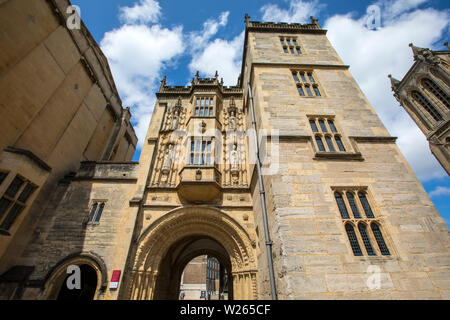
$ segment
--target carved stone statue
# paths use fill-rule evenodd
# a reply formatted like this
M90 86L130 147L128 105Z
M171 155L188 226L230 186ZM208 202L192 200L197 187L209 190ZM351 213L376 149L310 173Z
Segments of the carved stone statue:
M238 170L238 156L237 145L235 144L233 145L233 149L230 153L230 158L231 170L233 171Z
M170 144L169 145L165 152L162 168L162 172L165 173L169 172L171 168L173 155L173 146L174 145Z
M237 126L237 120L235 114L235 113L233 110L230 115L229 122L229 128L232 130L236 130Z
M180 116L179 115L179 111L177 110L175 111L174 112L174 113L172 117L172 121L170 129L172 130L176 130L178 127L179 120Z

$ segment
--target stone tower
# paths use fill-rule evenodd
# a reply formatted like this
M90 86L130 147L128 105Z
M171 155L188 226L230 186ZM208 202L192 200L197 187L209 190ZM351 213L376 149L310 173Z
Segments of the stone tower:
M392 89L394 96L418 126L427 138L432 153L449 175L450 173L450 92L449 86L450 80L450 51L433 51L428 49L420 48L410 44L413 54L415 63L400 82L390 75Z
M236 86L224 86L218 74L211 78L203 78L197 73L189 86L170 86L162 80L139 162L83 162L78 173L63 180L53 199L54 207L46 215L18 263L34 268L27 282L22 284L21 298L50 299L69 296L64 287L67 268L72 265L80 266L89 277L86 294L93 299L178 299L182 270L194 258L203 255L215 257L227 275L229 297L235 299L269 299L271 294L266 246L262 209L267 208L269 231L272 242L276 292L279 299L446 299L450 297L449 276L450 266L449 233L446 225L403 156L348 70L326 38L326 32L313 17L310 24L263 23L252 21L246 15L242 70ZM265 187L265 206L262 205L255 162L254 125L263 165L262 180ZM251 105L254 106L255 122L252 121Z

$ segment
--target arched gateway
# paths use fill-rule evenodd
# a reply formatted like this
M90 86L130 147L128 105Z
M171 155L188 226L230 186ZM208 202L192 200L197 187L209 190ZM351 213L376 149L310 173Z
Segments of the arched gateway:
M202 254L209 254L216 257L232 276L231 296L235 299L257 299L256 279L257 273L255 257L255 242L241 225L225 213L215 208L196 206L177 208L166 214L147 228L139 238L135 260L127 282L126 298L139 300L156 299L177 299L181 275L186 264L193 258Z

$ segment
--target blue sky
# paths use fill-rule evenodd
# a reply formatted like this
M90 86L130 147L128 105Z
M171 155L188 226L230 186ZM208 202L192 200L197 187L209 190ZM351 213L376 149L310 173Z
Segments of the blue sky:
M408 43L437 50L446 50L443 43L449 40L450 16L449 2L442 0L389 0L367 1L283 0L212 1L208 0L182 1L132 0L72 0L72 4L80 6L82 19L108 58L124 106L132 106L134 127L141 143L144 139L155 100L155 94L163 75L167 75L169 85L186 85L198 69L201 76L213 76L217 69L227 85L235 85L241 65L245 12L251 16L251 20L264 21L306 23L312 14L328 32L328 37L343 61L350 66L350 70L390 133L399 138L396 142L446 222L450 227L450 179L431 154L424 136L392 96L387 75L391 74L400 80L414 62ZM367 8L375 4L380 9L381 25L375 30L367 29ZM134 159L139 159L140 144Z

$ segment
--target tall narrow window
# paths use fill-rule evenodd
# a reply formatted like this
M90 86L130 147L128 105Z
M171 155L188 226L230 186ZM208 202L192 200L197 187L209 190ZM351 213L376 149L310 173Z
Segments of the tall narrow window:
M373 248L369 237L367 231L367 226L363 223L359 223L358 226L359 231L365 247L368 255L371 256L375 256L376 254Z
M346 193L346 194L348 202L352 211L354 218L361 218L361 215L357 206L353 193L349 192Z
M340 151L345 152L346 150L344 146L340 137L339 136L335 136L335 140L338 147Z
M449 109L450 109L450 103L449 98L445 92L435 83L431 80L427 78L426 78L422 80L422 85L429 91L438 99Z
M358 196L360 200L362 206L364 210L365 214L367 218L374 218L374 215L366 197L366 195L362 192L358 192Z
M348 219L350 218L345 204L344 200L342 196L339 192L335 192L335 197L340 213L342 218L344 219Z
M352 250L354 255L357 256L361 256L363 255L358 241L356 235L354 228L350 223L347 223L345 226L346 231Z
M88 219L88 223L92 223L97 224L99 223L105 206L105 202L103 201L97 201L93 203L90 211Z
M417 91L413 91L412 94L413 99L418 103L432 116L435 121L439 121L444 120L442 116L435 108L421 93Z
M316 141L318 149L320 150L318 151L325 151L325 148L321 137L319 136L315 136Z
M309 123L310 121L311 128L313 132L318 132L318 129L316 124L314 120L310 120Z
M379 248L382 255L390 255L390 252L388 248L387 247L380 229L378 225L376 223L372 223L371 226L372 231L374 235Z
M328 131L325 125L324 120L319 120L319 124L322 130L322 132L328 132Z
M100 220L101 216L103 212L104 206L105 208L105 203L101 203L98 210L97 214L95 218L95 221L97 224Z
M11 228L14 223L20 214L25 208L28 201L31 196L38 187L26 179L18 175L16 175L0 199L0 229L4 231L3 234L10 234L6 232Z
M330 128L333 133L337 133L337 130L335 126L333 121L331 120L326 121L328 122Z
M330 152L335 152L335 149L333 144L332 141L331 137L327 135L328 136L325 136L326 141Z
M307 92L308 96L313 96L313 94L312 93L309 85L306 85L305 88Z
M316 96L321 96L320 92L317 86L315 85L314 84L313 89L314 91Z
M92 206L88 220L88 222L90 222L94 220L95 215L97 211L98 203L94 203Z

